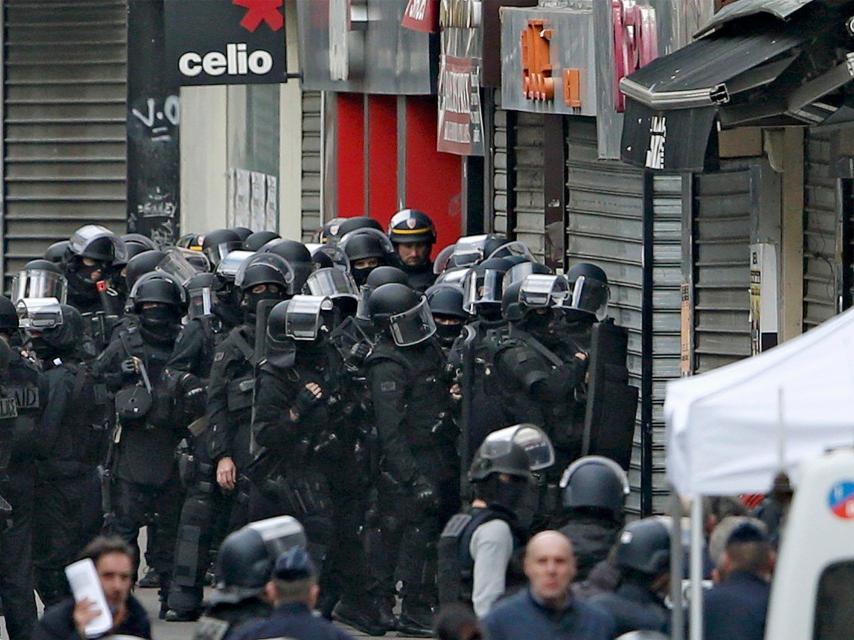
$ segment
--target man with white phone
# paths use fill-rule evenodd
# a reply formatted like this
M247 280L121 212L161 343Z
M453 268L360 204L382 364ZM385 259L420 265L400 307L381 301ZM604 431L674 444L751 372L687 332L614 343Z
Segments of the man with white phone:
M82 555L93 563L108 612L104 612L92 597L81 597L82 592L91 589L92 585L77 583L69 572L69 578L75 597L67 599L48 609L38 623L32 636L33 640L76 640L116 634L151 639L151 631L148 616L142 605L130 594L134 569L134 551L118 537L98 537L87 546ZM95 622L106 613L112 622L105 632Z

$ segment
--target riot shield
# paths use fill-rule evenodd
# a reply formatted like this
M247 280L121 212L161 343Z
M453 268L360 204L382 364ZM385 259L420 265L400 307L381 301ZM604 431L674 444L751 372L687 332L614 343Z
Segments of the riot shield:
M628 383L627 354L628 333L625 328L617 326L611 321L594 324L591 331L591 345L589 354L588 379L582 455L600 455L614 460L624 469L628 470L630 464L639 390Z
M470 426L473 406L474 384L474 345L477 335L476 329L470 325L466 325L463 330L465 337L463 341L461 371L457 378L460 388L461 397L460 406L460 419L459 423L460 435L461 488L461 494L464 498L469 495L469 488L468 473L473 457Z
M281 302L281 300L263 300L258 303L256 310L255 345L254 344L255 362L257 364L266 358L267 352L266 338L267 334L267 324L270 312L274 306Z

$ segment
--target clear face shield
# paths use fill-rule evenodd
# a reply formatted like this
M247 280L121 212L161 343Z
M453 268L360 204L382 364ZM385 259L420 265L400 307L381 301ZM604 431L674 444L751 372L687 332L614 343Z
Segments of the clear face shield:
M332 300L324 296L298 295L289 300L285 318L285 324L284 331L286 336L299 341L313 341L317 339L323 322L323 313L332 311L334 307Z
M185 284L193 277L201 273L205 273L210 271L210 264L206 256L201 253L179 248L171 248L166 252L166 256L161 260L156 269L172 276L177 280Z
M520 447L525 451L528 458L530 471L535 472L543 470L553 465L555 460L553 446L547 434L537 426L529 423L523 423L504 428L493 432L486 438L481 446L481 451L487 457L494 458L509 454L514 444Z
M533 274L534 263L529 261L530 262L523 262L515 265L504 274L503 285L505 290L511 285L517 282L520 282L528 276Z
M254 252L244 251L233 251L222 260L218 265L215 272L225 280L233 283L242 264L249 258L256 254Z
M568 283L564 277L559 275L545 275L534 274L526 276L520 288L519 301L529 309L549 308L556 305L563 305L569 294L569 288Z
M98 225L85 225L75 231L69 241L69 247L76 255L83 255L96 241L103 240L112 244L112 250L114 257L111 261L104 257L103 261L126 263L128 259L127 249L123 240L105 227Z
M434 284L445 284L454 285L464 289L465 280L471 270L471 268L463 267L461 268L455 268L445 271L438 276Z
M285 283L285 288L284 293L290 295L294 293L294 288L295 274L290 264L283 257L270 253L250 253L248 258L242 260L234 277L234 284L239 289L243 289L245 276L249 268L258 265L267 265L280 272Z
M213 265L219 265L229 254L241 249L242 245L240 240L220 243L203 249L203 253Z
M213 294L211 285L191 288L188 291L188 316L190 319L207 317L213 315Z
M311 254L314 262L317 262L316 255L321 254L327 257L334 267L340 270L349 272L349 261L346 255L339 246L331 244L305 244Z
M489 235L485 235L469 236L460 238L454 246L454 250L451 258L456 267L470 266L475 264L484 258L484 248Z
M579 276L573 285L571 297L564 302L563 307L591 314L601 321L606 318L609 299L609 287L601 281L583 276Z
M463 286L464 296L463 307L466 312L472 315L476 314L477 305L490 303L500 305L503 291L503 273L495 270L487 270L481 275L470 269Z
M396 345L404 347L414 345L426 340L436 333L436 327L426 298L422 297L421 302L411 309L403 313L391 316L389 320L390 331Z
M454 252L456 245L449 245L439 252L434 262L433 268L433 272L438 275L442 274L448 267L452 256Z
M303 527L296 519L290 516L280 516L253 522L246 526L259 534L267 549L270 559L274 562L282 554L296 546L305 546L307 541Z
M23 299L54 298L63 304L67 302L67 282L64 275L48 270L38 269L24 269L14 276L10 298L14 302Z
M511 241L501 246L490 254L486 259L501 258L507 258L520 256L526 258L530 261L534 261L534 257L527 246L522 241Z
M351 298L355 301L359 296L358 289L351 275L347 272L337 268L327 267L315 271L309 275L303 289L305 293L314 296L324 296L332 298L347 297Z
M25 298L17 301L16 308L20 328L29 331L43 331L52 329L62 325L63 319L59 300L55 298Z

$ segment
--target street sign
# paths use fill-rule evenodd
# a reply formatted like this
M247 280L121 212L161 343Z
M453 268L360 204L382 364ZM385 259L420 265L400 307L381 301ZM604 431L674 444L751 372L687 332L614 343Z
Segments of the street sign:
M283 0L165 0L166 57L169 70L181 85L207 85L280 83L286 81L287 71Z

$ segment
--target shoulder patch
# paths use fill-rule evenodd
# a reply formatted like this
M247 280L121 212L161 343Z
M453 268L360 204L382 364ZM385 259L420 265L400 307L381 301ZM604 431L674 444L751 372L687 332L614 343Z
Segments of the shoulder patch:
M221 350L219 350L215 352L213 359L214 362L217 362L222 361L225 355L225 352Z
M380 383L380 390L383 392L391 392L397 390L397 383L394 381L384 381Z

